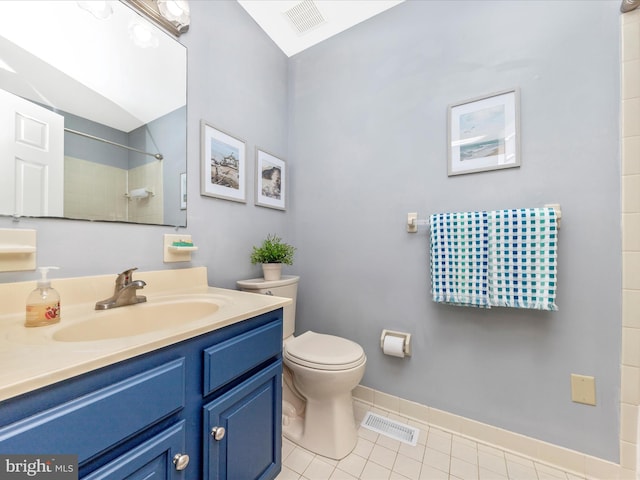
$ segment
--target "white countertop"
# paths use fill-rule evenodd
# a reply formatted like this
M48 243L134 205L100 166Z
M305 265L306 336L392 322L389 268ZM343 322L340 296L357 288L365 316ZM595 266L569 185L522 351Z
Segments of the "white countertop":
M147 333L132 336L92 341L60 341L54 339L55 333L64 328L69 328L76 322L85 322L97 317L102 313L114 310L95 311L95 302L111 295L114 276L88 277L73 279L53 280L52 284L61 294L62 322L50 326L30 328L24 327L25 314L23 310L16 311L17 302L13 302L13 312L9 300L21 295L26 299L26 294L35 286L35 282L24 282L13 284L0 284L0 297L7 300L0 311L0 401L142 354L195 337L285 306L293 302L289 299L206 286L206 269L202 268L136 273L136 279L146 280L148 287L138 293L147 296L147 303L151 304L171 298L192 297L202 297L215 301L220 309L206 317ZM128 309L134 322L136 305L116 308L120 311ZM104 291L107 285L111 290L101 296L94 294L95 290ZM65 303L65 297L76 301L72 303Z

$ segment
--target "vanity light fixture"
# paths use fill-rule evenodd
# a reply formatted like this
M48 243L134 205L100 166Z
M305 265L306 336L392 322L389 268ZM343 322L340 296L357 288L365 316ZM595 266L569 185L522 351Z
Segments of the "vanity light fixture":
M190 10L188 0L122 0L152 20L157 24L177 37L189 30L190 20Z
M92 0L90 1L78 1L77 4L79 7L89 12L93 15L98 19L106 19L110 17L113 13L113 9L109 2L104 0Z
M178 24L182 26L188 26L190 22L190 10L188 2L185 0L158 0L157 2L159 11L163 17L170 21Z
M640 6L640 0L622 0L620 11L623 13L627 13L634 10Z

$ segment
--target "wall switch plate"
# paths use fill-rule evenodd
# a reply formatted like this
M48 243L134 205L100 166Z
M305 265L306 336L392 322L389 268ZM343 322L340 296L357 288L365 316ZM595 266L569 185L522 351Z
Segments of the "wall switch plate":
M571 374L571 395L572 401L589 405L596 405L595 390L595 378L592 376L587 376L575 374Z
M418 230L417 219L418 221L418 214L417 212L407 213L407 232L412 233L416 233Z

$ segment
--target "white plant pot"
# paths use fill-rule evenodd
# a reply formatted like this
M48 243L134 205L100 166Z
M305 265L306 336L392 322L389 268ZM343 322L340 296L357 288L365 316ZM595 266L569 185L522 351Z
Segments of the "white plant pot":
M264 280L269 281L280 280L281 278L282 267L282 263L264 263L262 265Z

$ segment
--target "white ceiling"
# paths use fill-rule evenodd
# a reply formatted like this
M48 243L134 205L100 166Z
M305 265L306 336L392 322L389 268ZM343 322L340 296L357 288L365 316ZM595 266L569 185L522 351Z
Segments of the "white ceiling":
M357 24L403 2L403 0L238 0L239 4L251 15L258 24L280 48L287 56L291 56ZM295 13L310 14L315 8L324 21L300 34L290 18ZM292 11L292 15L286 14L292 9L297 9Z

